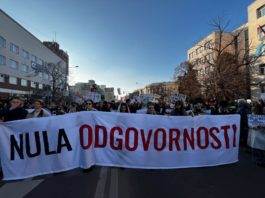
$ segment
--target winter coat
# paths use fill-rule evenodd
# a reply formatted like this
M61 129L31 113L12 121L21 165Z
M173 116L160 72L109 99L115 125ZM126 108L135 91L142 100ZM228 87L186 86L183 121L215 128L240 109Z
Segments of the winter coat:
M16 120L25 119L28 113L26 110L21 107L20 107L10 110L9 109L4 112L4 122L12 121Z

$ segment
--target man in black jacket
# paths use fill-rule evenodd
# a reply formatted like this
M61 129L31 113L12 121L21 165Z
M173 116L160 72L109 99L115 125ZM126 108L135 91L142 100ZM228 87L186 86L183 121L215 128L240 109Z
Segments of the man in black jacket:
M10 107L8 109L4 110L3 114L2 121L6 122L16 120L25 119L27 115L28 112L24 109L23 110L22 104L23 106L23 100L21 98L17 97L13 97L10 101ZM0 119L1 121L1 117Z

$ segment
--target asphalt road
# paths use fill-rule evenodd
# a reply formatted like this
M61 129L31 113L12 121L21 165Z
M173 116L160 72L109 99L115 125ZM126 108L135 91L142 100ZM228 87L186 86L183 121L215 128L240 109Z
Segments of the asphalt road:
M165 198L169 197L186 198L238 198L265 198L265 168L256 166L251 160L251 154L240 150L239 162L234 164L213 167L164 170L123 169L119 168L95 167L86 171L79 169L57 174L47 175L21 181L9 182L0 181L0 198L19 198L23 197L28 198Z

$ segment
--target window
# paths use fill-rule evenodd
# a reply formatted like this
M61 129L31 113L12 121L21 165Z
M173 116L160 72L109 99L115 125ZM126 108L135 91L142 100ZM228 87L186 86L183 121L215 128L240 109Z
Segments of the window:
M249 57L250 59L249 52L249 47L250 49L249 42L249 33L248 29L244 31L245 43L245 52L246 56L244 62L245 64L249 64Z
M18 62L11 59L10 60L10 67L14 69L18 69Z
M193 51L192 54L193 59L196 55L196 51Z
M29 66L24 64L22 64L21 67L21 71L24 72L28 72L29 68Z
M264 75L265 73L265 64L263 64L259 66L260 71L260 75Z
M22 52L22 57L25 59L29 59L29 52L23 49Z
M6 65L6 57L1 55L0 56L0 65Z
M205 61L212 61L213 59L213 53L209 53L211 54L207 54L205 57Z
M49 78L48 74L44 73L43 75L44 79L48 80Z
M31 86L32 88L36 88L36 83L32 81L31 82Z
M3 83L5 82L5 75L1 74L0 75L0 82Z
M263 6L257 9L257 18L259 18L265 15L265 5L263 5Z
M213 46L212 41L209 41L205 43L204 48L207 49L211 49Z
M27 87L28 85L27 81L28 83L28 81L24 79L21 79L21 86L23 86Z
M259 26L257 30L259 40L261 41L264 37L265 35L265 25L263 26Z
M19 47L16 45L12 43L10 43L10 51L16 54L19 54Z
M12 84L17 85L17 78L15 77L11 77L10 75L9 80L9 84Z
M190 53L189 56L189 61L192 57L192 53Z
M196 60L196 65L204 64L205 62L205 58L203 57Z
M32 55L32 61L36 63L37 63L37 59L38 60L36 56L34 55Z
M44 65L44 61L42 59L38 59L38 62L36 62L40 65Z
M6 40L2 37L0 35L0 47L5 48L6 46Z
M41 79L43 77L43 73L39 72L38 75Z
M204 48L202 45L201 47L200 47L196 49L196 53L198 54L202 52L203 52Z
M203 56L201 59L201 64L204 64L205 62L205 58Z
M39 84L38 87L39 89L43 89L43 84Z

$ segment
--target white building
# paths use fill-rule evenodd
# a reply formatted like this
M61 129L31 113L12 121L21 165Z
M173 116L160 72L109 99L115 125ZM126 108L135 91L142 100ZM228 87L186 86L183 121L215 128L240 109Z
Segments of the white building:
M49 49L49 46L46 47L42 42L23 27L17 22L0 9L0 97L5 98L14 95L30 96L36 92L39 92L51 86L51 78L48 74L44 73L38 73L34 75L34 72L31 67L32 64L36 63L40 65L46 65L47 63L51 63L55 64L61 61L61 67L67 71L68 71L68 56L65 52L62 57L62 50L60 50L60 54L53 50Z

